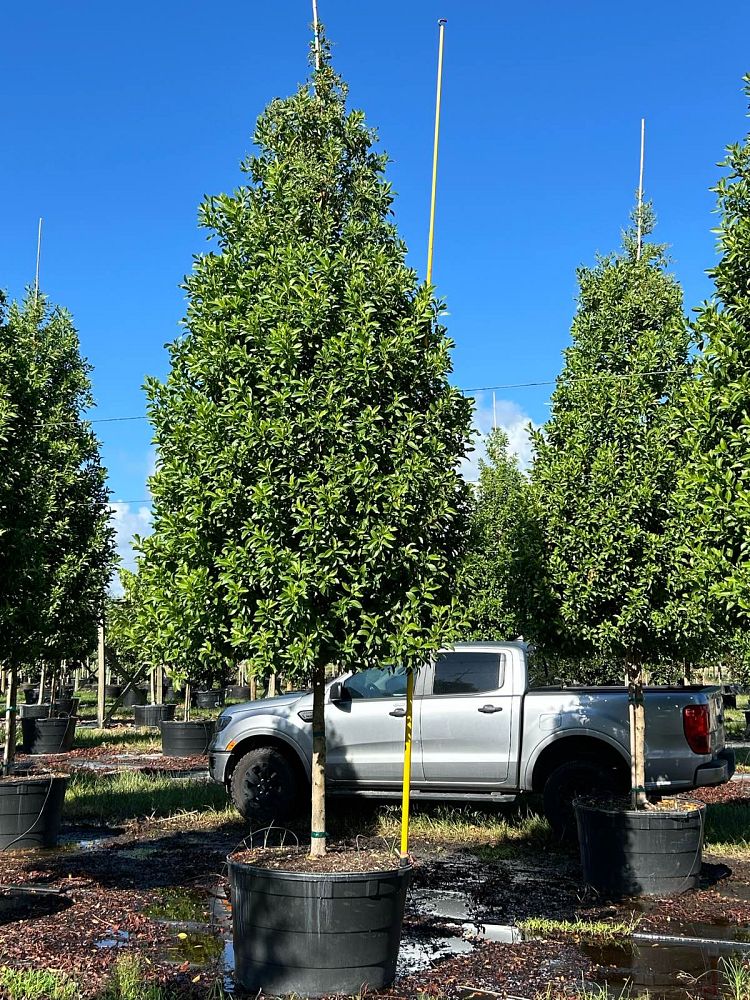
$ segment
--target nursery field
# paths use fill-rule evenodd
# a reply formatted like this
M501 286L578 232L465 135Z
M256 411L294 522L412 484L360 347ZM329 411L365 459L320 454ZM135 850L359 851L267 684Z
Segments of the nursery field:
M414 813L412 827L413 880L408 898L397 980L388 989L367 995L394 998L570 998L626 994L658 996L750 998L750 781L738 780L698 794L708 803L705 858L700 889L677 897L617 904L598 899L582 883L577 853L555 843L533 800L513 807L481 810L423 806ZM234 996L232 927L225 858L250 832L221 787L207 780L205 757L169 758L162 756L157 733L121 723L108 730L79 729L72 752L32 761L20 754L18 764L69 773L59 846L50 850L4 852L0 890L0 993L1 997L119 1000ZM397 848L400 815L396 807L335 803L329 811L329 837L359 850ZM307 826L301 821L295 833L304 838Z

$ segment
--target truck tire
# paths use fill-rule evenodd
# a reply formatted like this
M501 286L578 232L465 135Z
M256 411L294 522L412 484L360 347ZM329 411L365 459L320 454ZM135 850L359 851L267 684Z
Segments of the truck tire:
M260 747L247 752L239 761L233 771L230 784L230 792L233 803L240 813L254 825L261 826L286 819L293 813L297 799L298 781L292 765L282 753L272 747Z
M577 837L576 821L573 806L573 800L580 795L607 795L622 791L621 783L616 772L588 760L574 760L562 764L550 773L544 786L543 793L544 812L555 836L559 840L574 841Z

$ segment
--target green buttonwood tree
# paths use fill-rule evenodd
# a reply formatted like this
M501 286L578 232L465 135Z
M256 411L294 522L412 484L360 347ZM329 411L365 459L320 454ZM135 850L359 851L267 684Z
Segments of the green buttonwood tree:
M51 661L84 655L92 646L112 568L114 548L104 470L100 462L97 440L82 413L92 405L89 367L81 357L77 334L67 311L50 307L42 295L30 293L22 305L12 304L0 321L0 416L4 474L0 495L0 647L12 673L11 690L14 696L18 664L43 657ZM9 737L6 762L12 757L12 741Z
M233 194L208 198L201 207L201 220L218 238L218 250L198 258L187 284L189 303L184 336L170 346L171 370L165 383L149 380L147 390L160 463L150 485L154 499L154 534L141 542L140 570L150 625L164 662L246 659L260 674L276 671L293 680L312 681L314 695L312 854L324 853L324 680L328 664L340 670L387 664L415 667L452 634L454 581L466 533L467 489L456 468L469 443L470 403L448 383L451 344L437 320L440 305L405 263L406 251L391 218L392 193L384 177L385 161L361 112L346 110L346 88L332 68L324 39L321 66L290 99L273 101L256 124L257 154L243 162L246 183Z
M553 394L550 420L536 435L533 479L541 510L549 555L549 577L557 598L559 620L568 645L616 659L627 676L630 698L633 807L645 804L644 738L642 663L681 654L690 636L689 617L673 557L681 528L674 514L674 490L679 463L674 402L688 377L689 335L679 285L665 270L664 248L646 242L639 257L635 233L628 231L621 252L598 260L593 268L580 268L578 306L572 329L572 346L565 351L565 365ZM648 211L644 232L652 228Z
M479 478L472 507L470 538L460 577L461 598L466 620L465 634L467 638L482 640L500 640L518 637L534 638L547 615L549 599L546 584L543 537L540 518L528 478L519 468L517 457L509 451L509 441L504 431L498 428L489 433L486 440L487 458L479 461Z
M702 306L694 326L701 353L696 365L696 377L685 396L686 445L689 457L681 479L681 499L691 526L690 543L685 549L697 606L712 620L719 635L734 649L738 633L746 635L750 621L750 134L743 143L729 146L724 164L728 170L715 189L722 221L718 231L721 260L711 272L716 290L713 300ZM750 99L750 73L745 78L745 92Z

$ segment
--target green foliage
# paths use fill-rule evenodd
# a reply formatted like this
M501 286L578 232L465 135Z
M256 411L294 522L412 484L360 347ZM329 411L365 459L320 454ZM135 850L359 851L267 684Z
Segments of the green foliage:
M115 671L123 670L130 675L138 665L143 664L146 654L138 624L138 609L141 598L139 590L139 578L137 574L121 567L118 574L124 592L118 597L107 596L105 612L106 626L106 643L105 652L108 665Z
M218 239L217 251L198 257L186 285L189 303L184 335L170 346L171 370L164 384L149 378L146 388L160 462L150 484L154 502L153 534L140 542L141 630L153 657L179 676L202 677L242 658L259 674L275 670L300 683L323 665L414 664L452 635L454 578L466 532L468 492L456 469L469 440L470 404L448 382L451 343L437 321L440 305L405 263L405 249L390 218L392 195L383 175L386 162L360 112L346 110L346 90L330 66L323 41L324 66L291 99L273 101L258 122L255 137L258 153L243 162L246 184L233 194L207 198L201 208L201 221Z
M17 970L6 967L0 967L0 991L11 1000L76 1000L81 994L77 985L63 973L51 970Z
M715 189L722 221L718 231L721 260L711 273L716 287L716 297L702 307L695 323L696 336L702 352L696 366L696 377L685 396L686 444L691 458L683 473L681 497L691 528L690 543L685 553L697 600L705 615L711 615L722 631L746 633L750 617L750 234L750 134L744 143L730 146L724 163L728 170ZM750 74L745 77L746 94L750 97Z
M94 644L96 629L113 560L114 546L107 502L106 473L99 461L98 442L81 413L92 405L88 365L81 359L77 334L67 311L49 308L43 296L29 295L23 305L12 304L0 317L0 453L4 473L0 485L0 648L9 660L31 662L40 655L52 661L85 655Z
M480 460L479 481L472 510L469 546L460 577L461 592L467 624L466 638L484 640L512 639L520 635L533 638L548 612L549 597L545 580L541 523L528 479L518 467L517 458L508 453L508 436L500 429L494 429L487 437L487 461Z
M559 604L557 643L568 649L623 660L656 662L683 655L699 638L700 628L689 612L681 576L672 557L684 529L674 513L674 492L679 460L675 403L689 375L689 336L678 282L666 273L663 248L646 242L639 260L633 233L627 233L622 252L599 260L593 268L579 269L579 302L563 370L552 398L552 416L542 432L536 433L533 479L543 517L549 560L549 576Z

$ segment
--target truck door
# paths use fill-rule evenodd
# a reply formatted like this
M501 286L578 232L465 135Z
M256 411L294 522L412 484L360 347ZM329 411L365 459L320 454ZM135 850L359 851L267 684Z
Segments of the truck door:
M444 786L501 786L508 780L511 745L513 703L511 669L506 670L506 654L500 651L466 650L461 649L440 654L426 680L427 690L419 705L422 767L426 784Z
M344 700L326 704L327 760L326 777L332 784L361 785L376 788L400 787L402 782L405 723L406 686L407 676L403 668L395 671L372 668L358 672L347 679L343 686ZM413 738L415 749L418 744L418 701L414 700ZM421 764L418 753L413 753L412 776L415 781L421 777ZM415 693L419 686L418 676L415 680Z

